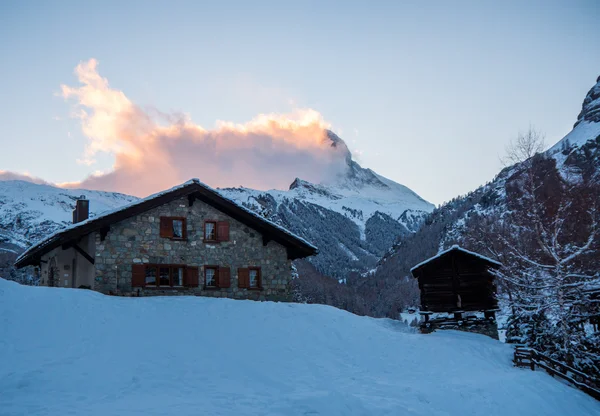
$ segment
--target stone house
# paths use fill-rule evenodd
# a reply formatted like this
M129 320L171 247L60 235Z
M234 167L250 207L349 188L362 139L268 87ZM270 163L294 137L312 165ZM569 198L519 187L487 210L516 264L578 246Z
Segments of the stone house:
M88 219L89 202L81 198L72 214L74 224L33 245L16 260L15 267L36 266L40 268L40 284L45 286L86 287L107 294L139 296L158 295L195 295L263 300L289 300L289 284L292 277L291 266L292 260L317 254L317 249L308 242L232 201L198 180L194 179L183 184L120 208Z

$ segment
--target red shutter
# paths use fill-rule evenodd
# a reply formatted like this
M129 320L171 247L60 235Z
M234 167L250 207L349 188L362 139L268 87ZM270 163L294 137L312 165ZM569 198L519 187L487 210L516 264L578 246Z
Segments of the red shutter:
M212 266L210 267L214 269L214 273L215 285L218 289L220 286L219 266Z
M165 238L172 238L173 236L173 230L172 219L169 217L160 217L160 237Z
M133 264L132 267L132 287L145 287L145 265L137 264Z
M217 240L221 242L228 241L229 241L229 222L227 221L221 221L217 222Z
M262 268L258 267L254 269L258 270L257 271L257 282L258 288L262 288L262 276L261 269Z
M238 268L238 287L241 288L248 288L249 286L249 269L247 268Z
M186 278L185 285L188 287L198 287L199 285L199 271L198 267L188 267L190 266L186 267Z
M221 288L229 288L231 284L230 281L230 268L228 267L219 267L218 270L218 286Z

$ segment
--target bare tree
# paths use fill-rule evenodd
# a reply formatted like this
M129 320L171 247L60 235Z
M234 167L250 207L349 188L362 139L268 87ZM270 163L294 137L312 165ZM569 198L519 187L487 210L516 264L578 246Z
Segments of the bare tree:
M545 148L545 135L539 131L530 126L528 130L524 133L519 133L516 139L510 142L505 149L505 156L501 160L505 166L509 166L521 163L531 159L534 155L541 153Z

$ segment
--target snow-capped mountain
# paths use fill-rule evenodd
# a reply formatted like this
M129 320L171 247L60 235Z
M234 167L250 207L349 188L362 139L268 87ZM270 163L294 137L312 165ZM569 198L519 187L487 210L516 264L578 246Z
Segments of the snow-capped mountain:
M133 201L138 198L118 193L75 189L65 189L43 184L36 184L19 180L0 181L0 244L26 247L34 241L44 237L60 228L72 223L72 212L76 200L83 194L90 202L90 218L103 211L115 208Z
M260 191L244 188L229 188L220 190L223 194L249 208L259 212L312 242L320 248L321 254L310 260L322 273L340 277L352 270L364 271L373 266L377 261L397 239L418 230L425 215L433 210L434 206L420 197L409 188L383 177L353 161L350 153L342 139L333 133L327 132L333 147L343 147L346 154L346 171L324 183L314 184L298 178L294 180L287 191L274 190Z
M299 179L294 180L287 191L278 190L260 191L244 188L230 188L220 190L224 195L260 213L312 242L320 248L320 254L311 260L322 273L334 276L344 276L350 269L362 271L373 266L398 238L416 231L420 226L425 215L433 210L433 206L406 187L383 177L353 161L346 144L332 132L327 132L332 146L342 148L346 156L345 171L325 183L315 184ZM71 212L77 198L83 194L90 200L90 216L131 202L137 198L117 193L63 189L49 185L10 180L0 183L0 248L6 252L18 253L35 241L71 223L72 217Z
M582 105L582 109L571 132L547 151L557 162L557 165L563 174L574 174L579 175L586 179L590 178L600 182L600 75L596 83L589 91L586 96Z
M520 167L516 165L504 169L489 183L462 197L458 197L434 211L426 218L422 227L408 239L397 242L379 263L376 269L374 281L385 279L395 276L408 275L409 268L420 261L433 255L451 245L459 242L470 225L470 219L477 216L481 218L506 209L507 197L507 187ZM600 76L597 82L590 90L583 101L582 107L572 131L545 152L547 156L554 160L559 174L568 181L578 181L582 180L600 183Z

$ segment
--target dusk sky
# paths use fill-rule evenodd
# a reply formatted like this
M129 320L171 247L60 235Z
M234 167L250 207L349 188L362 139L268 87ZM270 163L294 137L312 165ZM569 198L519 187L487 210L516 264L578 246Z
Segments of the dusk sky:
M215 186L235 184L256 187L284 187L299 175L315 181L329 172L330 158L321 155L314 128L329 127L345 140L359 164L410 188L435 205L465 193L492 179L502 167L499 160L508 142L531 125L544 133L549 147L570 131L586 94L600 74L600 1L583 1L528 1L260 2L185 2L181 1L49 2L8 1L0 2L0 82L2 86L0 101L1 145L0 170L24 173L55 183L83 181L89 174L124 169L126 173L96 184L109 190L128 190L117 185L152 165L165 182L174 185L185 175L197 176ZM221 145L205 147L207 136ZM73 117L85 109L88 118ZM167 151L169 162L156 155ZM217 179L231 174L224 183Z

